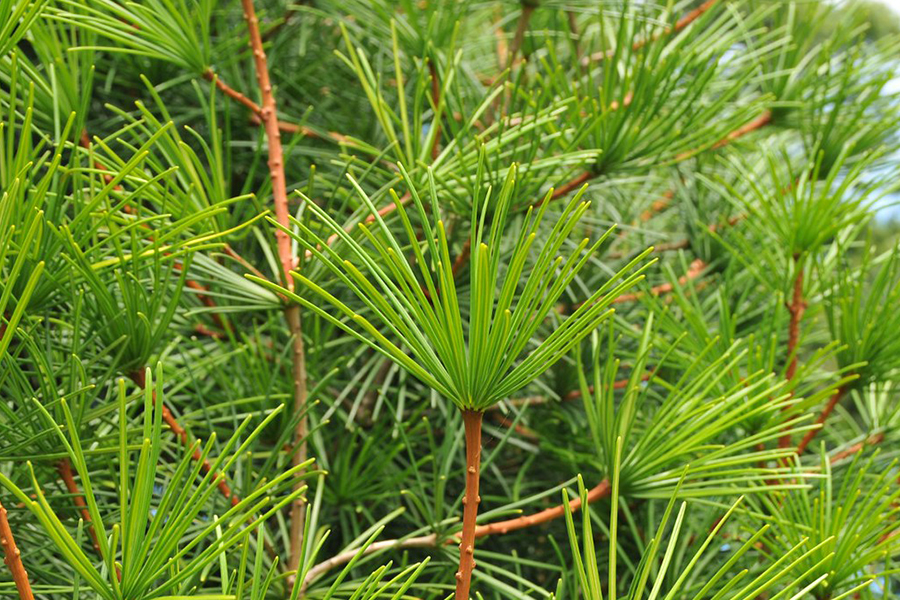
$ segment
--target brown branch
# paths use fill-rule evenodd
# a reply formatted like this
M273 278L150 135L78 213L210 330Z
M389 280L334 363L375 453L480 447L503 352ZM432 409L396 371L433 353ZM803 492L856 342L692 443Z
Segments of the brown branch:
M667 28L663 31L655 34L649 38L637 41L632 46L633 51L639 50L649 43L657 41L663 36L678 32L685 28L709 10L716 4L717 0L708 0L701 5L688 13L676 22L675 26L671 28ZM590 62L601 61L614 55L614 50L608 50L591 54L582 60L582 66L588 66Z
M226 243L223 248L224 254L235 260L245 268L261 279L267 280L264 274L235 251L230 245Z
M293 290L294 282L290 272L295 265L290 238L284 229L290 227L290 218L285 175L283 151L276 104L253 0L241 0L249 32L249 36L262 103L259 116L262 121L268 142L268 163L272 184L276 217L280 226L275 233L283 280L289 290ZM285 315L292 341L292 366L294 411L303 413L295 427L294 440L297 450L292 457L293 466L301 464L307 456L306 440L308 429L308 418L305 412L307 401L307 380L300 308L298 304L292 304L285 309ZM305 515L305 501L299 497L291 504L290 525L290 554L288 562L288 570L296 570L299 566ZM293 489L297 489L302 485L299 472Z
M285 314L292 337L292 368L294 407L295 413L303 412L294 431L294 444L297 450L292 453L292 465L296 466L306 461L308 455L306 439L308 435L308 420L306 408L307 400L307 377L304 346L302 338L300 304L293 304L286 309ZM300 551L304 528L305 514L305 500L299 497L291 503L290 521L291 535L290 541L291 549L288 566L289 570L297 570L301 558ZM298 477L293 490L299 489L304 484Z
M283 132L302 135L308 137L319 139L329 139L339 144L348 142L348 137L336 131L330 131L323 135L308 126L291 123L279 120L278 125L279 130ZM251 124L262 125L262 120L258 113L252 113L250 117Z
M268 144L268 164L272 186L276 217L280 225L286 228L290 226L287 192L284 170L284 161L280 130L278 126L277 107L273 93L265 54L259 31L258 20L252 0L241 0L248 26L250 41L255 65L258 84L262 95L262 104L258 113L263 123ZM282 269L283 282L290 289L294 289L290 271L292 267L291 245L290 236L280 228L275 231L279 258Z
M855 381L851 381L842 385L833 393L824 409L815 422L819 424L824 424L827 419L841 400L849 391ZM805 434L797 448L796 452L799 455L803 453L820 429L811 429Z
M210 308L214 308L218 306L213 299L202 292L208 291L206 287L191 279L186 279L185 284L190 288L198 291L197 297L204 305ZM90 149L91 145L91 139L86 129L82 131L79 141L79 145L86 149ZM223 329L227 329L227 325L218 313L212 313L212 318L216 325ZM194 329L199 333L216 337L220 337L215 333L205 328L202 324L198 324ZM107 171L106 167L96 159L93 164L95 168L103 172ZM113 180L112 174L104 173L103 176L104 181L108 184ZM130 205L125 205L124 211L132 215L134 211ZM173 267L180 272L182 265L176 262ZM121 192L123 189L121 185L117 185L114 189ZM152 235L148 235L147 238L152 241L154 239ZM145 223L144 228L150 228ZM166 257L170 254L165 253Z
M534 5L527 1L522 3L522 11L519 18L514 36L507 55L506 60L503 64L503 68L507 68L512 67L518 53L521 48L531 17L535 9Z
M440 100L440 83L437 71L433 61L429 59L428 65L431 81L431 91L432 101L434 106L435 116L431 126L436 128L431 150L431 155L432 161L436 160L440 152L441 128L440 122L437 116L437 111Z
M16 545L12 531L7 518L7 511L4 506L0 502L0 544L3 550L5 563L11 572L20 600L34 600L34 596L32 592L27 572L22 562L20 551Z
M168 408L163 403L161 410L163 420L177 438L183 447L189 447L189 439L188 434ZM233 493L224 476L220 477L220 473L213 473L213 476L219 479L217 486L223 496L231 501L232 507L240 503L240 498ZM145 370L139 369L128 374L129 378L142 390L146 389L146 377ZM208 473L213 469L208 459L204 459L202 463L203 472ZM196 461L203 459L199 448L195 448L192 453L192 458ZM151 394L152 404L156 405L156 392L152 389Z
M719 149L742 137L767 125L772 122L772 112L766 109L762 114L735 130L731 132L724 138L712 146L712 149Z
M723 138L711 146L711 149L719 149L752 132L772 123L772 112L767 110L757 117L732 131ZM568 194L596 176L592 171L586 171L556 190L551 195L550 200L555 200ZM641 220L646 221L652 216L653 212L657 212L667 207L674 194L672 190L664 192L662 199L655 202L650 210L642 213ZM676 156L676 161L681 161L696 155L701 149L684 152ZM633 96L629 93L625 97L622 104L626 107L630 105ZM618 110L619 104L614 101L610 106L610 110ZM539 206L544 200L540 200L537 204Z
M463 501L464 514L460 542L460 557L459 566L455 576L456 580L455 600L469 600L469 595L472 573L476 565L474 558L474 551L476 535L476 523L478 507L481 501L479 494L480 464L481 458L481 439L483 412L472 410L462 410L465 433L466 455L466 475L465 494Z
M470 256L471 248L471 239L467 239L452 266L452 273L454 278L467 262Z
M540 439L538 433L522 424L513 424L508 418L498 411L489 411L492 420L500 426L509 429L511 428L516 433L524 438L536 441Z
M576 12L572 10L567 10L566 13L569 28L574 40L575 52L576 60L581 61L583 52L581 47L580 40L581 37L578 29Z
M537 513L494 523L483 525L476 528L475 537L482 537L487 535L498 534L502 535L513 531L546 523L561 517L565 514L565 506L561 504ZM611 490L608 479L604 479L588 492L587 499L589 504L597 500L607 497ZM569 502L569 507L573 512L578 510L581 506L581 498L575 498Z
M251 112L250 121L254 124L258 125L262 124L262 107L242 93L232 88L210 69L204 72L203 77L212 83L228 97L243 105ZM331 131L323 136L311 128L303 125L299 125L278 120L278 126L279 130L287 133L298 134L308 137L320 139L329 139L337 143L347 143L347 137L340 133Z
M595 176L591 171L585 171L574 179L560 187L554 190L550 197L551 201L566 195L572 191L581 187L585 183ZM538 207L543 203L543 199L535 203Z
M478 539L491 535L501 535L529 527L547 523L564 515L566 509L562 504L531 515L523 516L491 524L475 527L474 538ZM362 552L362 556L367 556L384 550L395 549L426 548L435 548L439 545L452 543L454 538L441 539L435 533L423 536L401 539L385 540L371 544ZM359 549L344 551L316 565L307 572L301 590L305 591L310 584L330 570L348 563L360 553ZM608 497L611 490L608 480L604 478L598 485L589 490L587 497L587 504ZM567 503L573 512L581 508L581 498L576 498Z
M236 90L223 81L212 69L207 69L203 74L203 78L211 82L228 97L246 107L251 112L250 121L257 125L262 124L262 116L263 108L244 94ZM321 139L328 138L338 143L347 142L346 136L336 132L329 132L325 137L309 127L281 121L278 121L278 128L282 131Z
M855 454L860 451L865 447L871 445L876 445L884 440L884 433L877 433L867 439L852 445L844 450L840 451L831 456L829 460L833 464L839 461L847 458Z
M262 108L252 100L242 93L232 88L227 84L210 68L203 73L204 78L211 82L228 97L236 101L246 107L253 113L258 115L262 113Z
M800 322L806 307L806 303L803 298L803 290L804 270L797 257L794 257L796 272L794 280L791 300L787 305L790 316L788 330L787 353L788 363L785 373L785 378L788 382L792 381L796 373L797 365L797 349L800 333ZM790 446L790 436L787 432L780 440L779 445L784 448ZM791 407L785 407L786 411Z
M696 259L690 264L688 272L677 279L678 285L682 286L700 276L708 265L700 259ZM613 299L610 303L615 304L638 301L645 296L648 292L636 292L634 293L624 294ZM649 291L649 296L658 296L670 293L676 288L672 283L665 283L652 287Z
M88 509L83 496L76 483L69 459L64 457L56 465L57 471L62 479L67 490L71 495L91 538L93 548L99 556L103 557L96 532Z
M803 297L804 268L800 262L800 256L794 256L793 260L796 270L796 274L794 280L791 301L786 305L790 314L788 332L787 351L788 365L785 372L785 379L790 383L794 378L798 365L797 355L800 332L800 323L807 305ZM790 430L779 439L779 446L783 448L789 447L791 442ZM791 406L786 406L784 410L789 410Z

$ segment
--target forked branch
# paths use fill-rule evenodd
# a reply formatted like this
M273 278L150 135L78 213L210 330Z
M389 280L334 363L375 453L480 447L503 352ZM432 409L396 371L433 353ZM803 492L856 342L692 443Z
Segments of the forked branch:
M475 527L474 540L491 535L501 535L526 528L543 524L562 517L565 513L565 506L561 504L531 515L525 515L499 522ZM433 548L442 543L447 544L452 543L454 538L441 539L435 534L401 539L383 540L370 545L362 552L362 556L366 556L389 549ZM302 586L304 590L314 581L332 569L346 564L359 554L359 550L348 550L332 557L312 567L307 573ZM611 489L608 479L604 479L587 493L588 504L609 496ZM570 510L577 511L582 507L581 498L575 498L568 502Z

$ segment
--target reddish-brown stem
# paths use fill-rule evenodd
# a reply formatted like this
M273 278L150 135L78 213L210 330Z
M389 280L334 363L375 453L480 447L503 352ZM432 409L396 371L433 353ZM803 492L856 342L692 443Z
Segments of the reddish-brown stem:
M214 300L210 296L198 292L197 297L204 305L210 308L214 308L217 306ZM185 279L186 286L199 292L203 292L208 291L206 287L191 279ZM87 130L83 130L80 137L79 143L82 148L89 149L91 145L91 141ZM227 326L219 314L212 312L212 318L218 327L225 329ZM199 325L195 328L200 334L218 337L215 333L210 331L201 325ZM97 161L94 161L94 167L101 171L106 171L105 165ZM113 178L108 174L104 174L103 179L108 184ZM133 213L133 208L129 205L125 205L124 210L128 213ZM174 268L180 271L182 267L180 263L175 263ZM115 189L120 192L123 188L119 185ZM153 235L147 235L148 239L153 239Z
M224 254L235 260L245 268L261 279L265 280L267 279L264 274L235 251L227 242L223 247Z
M683 29L698 18L707 11L713 7L717 0L708 0L702 4L702 5L691 11L677 22L673 30L677 32Z
M57 470L68 492L72 495L73 501L80 513L83 521L91 538L93 547L97 554L102 557L102 554L97 535L88 509L83 496L75 480L69 459L64 457L57 464Z
M378 215L383 218L392 212L397 209L397 204L393 202L390 202L378 211ZM405 206L411 199L411 194L407 191L403 196L399 198L399 203ZM368 215L365 220L367 224L375 222L376 219L374 215ZM331 243L331 238L329 238L329 243Z
M793 284L792 297L788 307L790 315L787 350L789 361L785 376L788 381L792 381L796 373L797 365L797 348L799 340L800 330L800 324L806 305L803 295L804 268L795 260L797 271Z
M262 107L242 93L234 89L227 84L210 69L206 70L203 75L204 78L214 83L214 85L228 97L236 101L246 107L251 113L250 121L256 124L262 124L262 120L261 116L263 111ZM304 126L286 122L278 121L277 124L279 130L290 133L297 134L301 134L308 137L321 138L323 137L311 128ZM347 137L337 132L328 132L326 137L338 143L346 142Z
M678 20L674 26L654 35L649 38L634 42L632 46L632 51L637 51L649 43L660 39L663 35L667 35L679 32L701 16L715 5L718 0L708 0ZM601 61L613 55L613 50L597 52L581 60L585 66L592 61Z
M292 465L296 466L306 461L308 455L306 440L308 433L308 420L305 413L307 398L307 378L304 347L302 336L300 308L299 304L293 304L286 309L285 314L292 337L292 368L294 407L295 414L303 413L294 432L294 444L296 449L292 455ZM298 568L301 557L299 552L304 529L305 513L305 501L299 497L292 502L290 515L291 541L291 553L289 557L288 569L293 571ZM295 490L299 489L303 484L299 477L293 486Z
M262 108L249 98L242 93L232 88L222 80L223 79L215 74L212 69L208 69L203 73L203 77L209 81L213 82L215 86L227 96L243 105L255 114L261 114Z
M459 566L456 576L456 583L455 600L469 600L472 573L475 567L474 552L476 533L476 519L480 501L479 488L481 449L481 436L483 412L471 410L463 410L462 414L465 431L466 453L466 487L463 502L464 513L460 544L460 557Z
M765 111L761 115L731 132L718 142L713 145L711 149L719 149L738 139L771 123L772 116L770 111ZM566 195L593 178L596 174L586 171L554 191L550 199L555 200ZM665 208L674 193L668 190L664 195L664 200L654 204L654 210ZM676 156L676 160L681 161L697 154L699 150L689 150ZM626 107L631 103L631 95L626 95L624 103ZM648 220L652 213L645 212L642 216L642 220ZM609 109L614 110L619 108L619 104L614 102Z
M522 2L522 10L512 42L509 48L507 59L504 68L512 67L516 59L517 54L521 48L530 20L535 8L531 3Z
M488 525L476 527L474 536L475 540L489 535L499 535L531 526L543 524L560 517L566 513L563 504L553 508L531 515L524 516L497 523L498 527ZM429 548L437 547L441 541L435 533L423 536L409 538L384 540L369 545L363 552L364 556L388 549ZM353 549L338 554L316 565L310 569L303 583L303 590L313 581L329 570L348 563L359 554L359 550ZM604 479L587 493L588 504L608 496L610 491L608 479ZM581 507L580 497L569 501L570 510L577 512ZM450 544L452 538L443 541Z
M581 187L585 183L594 177L593 173L589 171L586 171L581 174L569 182L554 190L550 197L550 200L555 200L566 195L572 191ZM543 203L543 199L537 203L538 206Z
M833 464L839 461L847 458L855 454L861 450L866 446L879 444L884 438L884 433L877 433L867 439L852 445L844 450L836 453L830 457L830 462Z
M168 408L164 405L161 407L162 419L178 439L182 446L189 447L189 438L187 432L180 424ZM236 505L240 502L240 498L234 494L224 477L219 477L220 473L213 473L214 477L218 478L217 486L223 496L231 502L232 506ZM142 390L146 388L146 376L143 368L129 373L129 378ZM203 460L202 467L204 473L209 473L212 469L211 463L207 460ZM202 455L198 447L192 452L192 458L197 461L202 460ZM156 403L156 395L155 390L151 390L151 396L154 406Z
M268 164L272 186L277 222L284 227L289 227L289 213L287 192L284 171L284 159L280 131L278 126L277 107L269 74L266 56L259 30L258 21L252 0L242 0L242 5L249 32L250 43L255 65L258 84L261 92L262 102L258 113L263 123L268 144ZM293 281L290 275L290 271L293 265L291 253L291 241L287 233L280 228L275 231L279 258L282 269L283 280L288 289L293 289Z
M278 128L282 131L287 133L298 134L308 137L320 139L329 139L337 143L346 143L348 140L347 136L335 131L330 131L324 136L309 127L279 120L278 123ZM250 120L253 124L259 125L263 123L258 113L251 113Z
M565 514L565 505L560 504L531 515L527 515L507 520L479 526L474 534L476 538L494 534L506 534L513 531L546 523L561 517ZM611 490L608 479L604 479L587 493L587 502L590 503L608 496ZM575 498L568 503L571 511L577 511L581 506L581 498Z
M688 282L698 278L703 272L706 267L706 263L700 259L695 259L690 265L687 273L678 279L678 284L683 286ZM643 292L636 292L634 293L624 294L613 299L611 303L615 304L638 301L646 294ZM670 283L665 283L652 287L649 292L650 296L658 296L670 293L674 290L674 285Z
M12 530L9 524L5 507L0 502L0 544L3 550L5 563L11 572L13 580L19 595L20 600L34 600L34 596L32 592L27 572L22 562L20 551L16 545Z
M852 385L851 381L840 386L832 395L816 422L823 425L824 423L844 396L849 390ZM798 455L802 454L806 449L817 433L819 429L808 430L798 445L796 451Z
M799 258L795 255L794 262L796 273L794 280L791 299L787 306L790 315L788 331L787 352L788 364L785 373L785 379L789 382L793 381L797 368L797 353L800 334L800 323L807 304L803 297L804 270ZM783 448L789 447L791 443L791 438L789 430L780 438L779 446Z
M431 149L431 157L433 161L436 160L440 152L441 126L437 114L438 107L440 100L440 83L437 71L433 61L429 60L428 65L431 81L431 93L435 114L432 125L435 129L434 137Z
M191 279L185 279L185 286L198 292L196 295L199 301L208 308L217 308L217 305L213 298L205 293L209 288ZM217 312L211 312L211 317L216 326L223 330L227 330L228 326L222 318ZM176 271L182 271L182 264L177 262L173 265ZM201 325L196 328L202 332Z
M471 250L471 239L467 239L463 246L452 267L452 273L454 278L462 268L465 265L469 258Z
M268 164L272 183L276 217L280 226L275 233L283 281L289 290L293 290L294 282L290 272L295 265L290 238L284 229L290 226L289 209L284 168L284 159L276 103L269 74L267 62L253 0L241 0L248 28L250 41L262 102L259 116L263 123L268 143ZM285 309L285 316L292 341L292 364L294 411L305 411L307 400L307 390L305 354L302 336L300 305L292 304ZM291 506L291 550L288 562L288 570L296 570L299 565L305 514L305 502L299 498ZM293 457L293 465L300 464L307 456L306 441L308 426L306 414L299 419L294 432L294 440L297 450Z
M537 440L541 439L538 433L522 424L514 424L504 415L497 411L491 411L490 414L492 420L500 426L508 429L510 428L519 435L526 439Z
M574 40L576 59L580 62L582 58L582 51L580 42L580 38L575 11L571 10L566 11L569 28Z
M724 138L711 147L717 149L725 146L741 137L759 129L771 123L772 117L771 111L766 110L759 116L731 132Z

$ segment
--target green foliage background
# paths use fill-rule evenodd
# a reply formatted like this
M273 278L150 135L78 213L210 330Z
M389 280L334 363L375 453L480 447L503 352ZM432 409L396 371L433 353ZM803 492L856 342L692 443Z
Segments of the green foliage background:
M484 598L882 599L898 592L900 288L896 222L874 219L898 186L898 26L872 3L729 0L651 2L559 0L339 0L217 2L213 0L0 0L0 499L35 598L195 598L447 598L453 593L467 468L462 411L484 412L473 596ZM244 17L248 2L257 12L284 148L283 164L273 164L266 99ZM10 569L1 569L0 596L28 598ZM276 214L278 177L285 177L289 221ZM288 248L291 280L279 258Z

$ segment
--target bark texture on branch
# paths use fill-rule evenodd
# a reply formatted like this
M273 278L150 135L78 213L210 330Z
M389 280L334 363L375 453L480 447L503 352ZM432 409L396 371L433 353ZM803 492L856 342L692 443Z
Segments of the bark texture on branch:
M290 227L289 208L284 167L284 157L276 103L270 78L267 61L253 0L241 0L248 28L251 47L262 101L258 115L262 122L268 143L268 164L272 185L276 219L283 229ZM305 411L307 400L307 381L300 309L299 305L293 304L285 309L285 317L291 337L294 411ZM296 570L299 566L305 515L305 502L299 498L292 505L291 510L289 570ZM281 227L275 233L283 282L289 290L294 290L294 281L289 272L295 267L291 239ZM308 426L306 414L299 419L294 434L294 442L298 449L293 458L293 465L300 464L307 456L306 441ZM295 488L301 485L299 471Z
M466 487L463 502L464 514L460 545L460 557L459 566L456 576L456 583L455 600L469 600L472 573L475 567L474 553L476 534L476 519L480 501L479 488L481 449L481 436L483 415L482 411L462 410L465 432L466 454Z
M32 592L27 572L21 560L21 553L17 546L10 526L7 517L7 511L4 506L0 502L0 542L4 555L4 562L11 571L13 580L19 595L20 600L34 600L34 596Z

